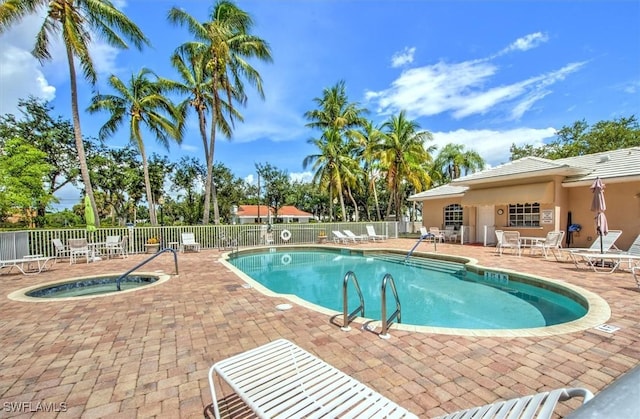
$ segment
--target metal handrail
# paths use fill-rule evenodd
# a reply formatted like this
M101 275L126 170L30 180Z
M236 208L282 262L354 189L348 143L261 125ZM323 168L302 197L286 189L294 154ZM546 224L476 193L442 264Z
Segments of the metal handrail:
M143 261L135 266L135 267L129 270L116 279L117 291L121 291L121 280L128 276L131 273L144 265L162 254L168 251L172 252L174 256L175 271L175 275L178 275L178 268L177 253L175 249L169 248L164 248L159 250L159 251Z
M391 336L387 333L389 327L393 324L393 320L397 318L398 323L401 323L401 307L395 284L392 275L388 273L383 277L381 289L381 304L382 330L380 334L381 338L387 339ZM387 284L391 284L391 289L395 299L396 305L396 309L388 319L386 315L386 288Z
M437 241L434 235L430 233L429 233L425 235L420 235L416 243L412 248L407 254L405 258L405 261L409 259L415 250L423 240L429 238L433 238L434 248L434 252L437 252L437 245L436 243Z
M348 271L345 275L343 281L343 326L340 328L344 331L349 331L350 329L349 323L357 317L357 313L360 312L363 318L365 314L364 303L364 298L355 274L353 271ZM348 283L350 279L352 279L360 300L360 305L352 312L348 314L348 295L347 291Z

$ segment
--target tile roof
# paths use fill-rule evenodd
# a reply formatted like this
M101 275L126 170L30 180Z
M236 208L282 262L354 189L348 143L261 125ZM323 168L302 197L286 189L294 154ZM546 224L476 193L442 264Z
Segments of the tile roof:
M267 209L270 215L274 216L274 209L265 205L239 205L237 215L240 217L254 217L254 218L258 216L258 206L260 210L260 217L267 217ZM313 217L313 215L307 212L298 209L294 206L287 205L282 207L278 211L278 216L303 217Z
M463 195L468 188L467 186L458 186L447 184L449 185L444 185L425 191L412 195L408 198L410 201L432 199L438 198L442 198L448 196L459 196Z

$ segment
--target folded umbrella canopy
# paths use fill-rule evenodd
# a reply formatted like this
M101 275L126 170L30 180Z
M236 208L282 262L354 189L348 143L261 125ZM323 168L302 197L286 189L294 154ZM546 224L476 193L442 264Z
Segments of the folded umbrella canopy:
M593 193L593 197L591 207L591 211L595 212L596 231L600 238L600 251L603 252L603 245L602 236L608 234L608 225L606 217L604 213L606 209L606 204L604 196L604 190L605 186L599 177L592 183L591 189Z
M95 220L95 215L92 207L91 202L88 196L85 196L84 200L85 208L85 214L86 228L87 232L93 232L97 230Z

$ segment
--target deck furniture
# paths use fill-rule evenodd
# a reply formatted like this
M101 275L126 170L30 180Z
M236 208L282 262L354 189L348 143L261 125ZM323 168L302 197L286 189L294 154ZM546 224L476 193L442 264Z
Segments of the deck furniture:
M385 240L389 237L388 236L383 234L377 234L373 225L367 225L366 227L367 233L370 239L375 240Z
M331 232L334 236L334 242L337 243L341 242L344 244L351 242L352 243L357 243L357 241L353 238L347 236L339 230L335 230Z
M200 252L200 247L201 249L200 243L195 241L195 238L194 233L188 233L186 232L181 234L182 242L181 247L181 251L183 252L189 249L195 250L196 252Z
M365 235L357 235L350 230L343 230L345 235L350 238L354 240L354 241L358 241L362 242L364 241L368 241L368 235L364 234Z
M89 248L89 244L86 238L82 239L68 239L67 245L69 249L69 254L70 264L75 263L79 257L84 257L89 264L90 257L93 257L94 249L93 250Z
M582 388L564 388L555 390L493 403L456 412L438 418L440 419L466 419L515 418L525 419L529 418L548 419L553 417L554 410L559 401L565 401L574 397L582 397L584 405L593 398L593 394L589 390Z
M280 339L215 363L209 370L209 380L215 418L221 418L214 383L214 374L225 381L250 409L260 418L304 418L308 417L327 418L347 417L354 418L416 418L418 417L358 381L287 340Z
M5 270L9 273L14 267L24 275L41 273L43 271L49 268L48 264L51 260L55 261L56 257L50 257L39 254L37 255L29 255L19 259L4 260L0 260L0 271Z

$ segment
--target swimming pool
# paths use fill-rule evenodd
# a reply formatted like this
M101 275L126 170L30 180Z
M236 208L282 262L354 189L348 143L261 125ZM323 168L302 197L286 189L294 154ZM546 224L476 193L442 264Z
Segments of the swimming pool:
M461 329L491 330L540 328L572 322L586 315L589 307L587 299L570 288L526 277L487 269L466 269L466 264L412 257L406 264L403 255L388 253L375 254L345 249L337 250L303 249L284 252L274 248L258 251L242 252L228 262L269 290L279 294L292 294L315 305L340 313L342 312L342 287L344 274L349 270L355 273L365 298L365 318L380 320L380 290L382 277L388 272L394 277L402 307L402 324ZM349 289L349 308L355 308L358 302L356 293Z

